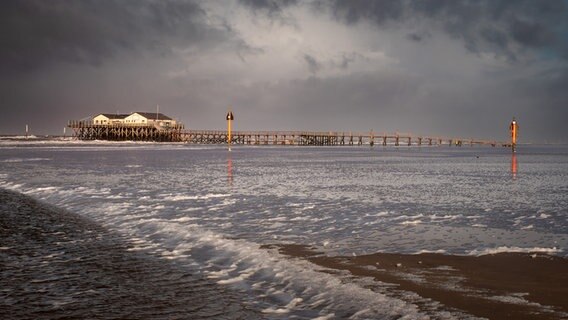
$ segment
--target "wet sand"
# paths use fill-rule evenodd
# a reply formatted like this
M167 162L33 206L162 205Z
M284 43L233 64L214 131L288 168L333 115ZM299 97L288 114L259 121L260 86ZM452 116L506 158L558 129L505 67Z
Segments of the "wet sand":
M109 319L120 318L221 319L257 319L265 317L252 309L241 297L177 265L144 252L134 250L127 239L75 214L44 204L24 195L0 189L0 313L3 319L50 319L71 318ZM299 245L284 245L277 247L282 253L298 259L304 259L325 268L325 272L349 273L356 277L372 277L379 281L393 285L383 286L382 293L407 300L409 291L442 304L441 309L492 319L568 319L568 259L546 255L516 254L500 254L477 257L433 254L409 255L379 253L355 257L328 257L308 247ZM427 313L435 303L419 300L412 300Z
M328 257L308 247L300 245L282 245L277 247L281 253L298 258L305 259L317 265L331 269L329 272L349 272L356 277L372 277L379 281L395 285L386 292L390 295L404 297L403 292L413 292L423 297L442 303L448 310L464 312L475 316L493 319L568 319L568 259L560 257L540 254L529 254L507 253L479 256L456 256L430 253L413 255L382 253L352 257ZM422 308L427 309L425 305L418 305Z
M0 319L261 319L263 315L253 310L237 295L212 281L192 273L172 261L167 261L151 254L136 250L126 239L83 217L37 201L27 196L0 188Z

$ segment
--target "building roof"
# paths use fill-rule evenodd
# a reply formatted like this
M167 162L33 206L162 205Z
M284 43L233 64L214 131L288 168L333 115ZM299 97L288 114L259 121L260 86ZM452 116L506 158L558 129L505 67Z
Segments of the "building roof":
M132 114L136 113L150 120L157 120L155 119L162 120L173 120L173 119L161 113L143 112L133 112Z
M123 119L130 115L128 114L113 114L101 113L103 114L99 114L96 116L102 115L110 119Z
M121 119L121 120L134 114L137 114L149 120L173 120L173 119L161 113L149 112L132 112L134 113L126 114L115 114L103 113L95 115L93 118L101 115L106 117L109 119Z

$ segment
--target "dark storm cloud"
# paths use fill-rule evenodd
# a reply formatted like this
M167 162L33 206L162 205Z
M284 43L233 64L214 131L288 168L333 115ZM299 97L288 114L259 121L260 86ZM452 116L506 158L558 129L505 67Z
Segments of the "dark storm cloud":
M50 63L66 62L99 66L107 59L125 53L129 55L141 55L146 54L166 56L176 47L190 47L195 44L202 46L223 35L202 26L204 12L193 2L185 1L43 1L26 0L22 1L0 1L0 69L3 74L33 70Z
M415 33L411 33L407 34L407 38L410 40L417 42L419 42L423 41L429 37L432 36L427 32L417 33L413 32Z
M367 19L379 25L383 25L386 21L392 21L401 19L405 10L405 5L402 1L396 0L372 1L359 0L349 1L344 1L339 0L335 1L331 1L332 14L337 18L347 23L351 24L356 23L363 19ZM322 1L319 5L326 5L328 1Z
M544 47L553 44L555 40L556 36L551 29L544 25L540 22L530 21L525 21L518 19L513 19L510 26L511 36L514 40L524 45L532 47Z
M107 0L55 1L0 1L0 107L5 113L0 119L0 134L21 132L26 123L37 133L58 133L69 119L80 119L101 112L151 111L159 104L161 111L186 123L188 128L209 129L222 128L227 106L232 106L237 119L235 126L242 130L280 129L285 130L376 130L507 139L507 123L514 115L520 120L523 139L568 139L562 119L567 119L568 55L568 15L566 1L518 1L350 0L320 0L116 1Z
M437 24L448 34L462 41L468 50L475 53L487 50L514 60L525 48L546 49L558 56L568 58L568 39L566 32L568 5L563 1L499 0L473 1L435 0L411 1L383 0L356 0L348 1L336 0L331 2L321 1L318 6L329 6L334 17L347 24L353 24L362 21L369 21L380 27L387 28L418 21L425 21L425 28L434 28ZM421 30L408 36L409 40L418 41L423 39L420 35L431 30ZM514 48L513 43L518 45L520 49Z
M255 10L264 10L270 13L279 13L288 6L297 4L298 0L239 0L239 2L246 6Z
M351 63L355 62L356 58L357 60L357 55L355 54L343 54L341 60L341 64L340 62L339 67L343 69L347 69Z
M322 67L318 61L312 56L308 54L304 54L304 59L306 63L311 74L315 75L316 74L320 71Z

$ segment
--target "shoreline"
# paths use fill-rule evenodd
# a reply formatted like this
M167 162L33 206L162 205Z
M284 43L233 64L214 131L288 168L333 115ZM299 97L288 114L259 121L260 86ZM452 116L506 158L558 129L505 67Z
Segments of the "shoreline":
M339 272L347 272L356 277L371 277L380 282L394 285L386 291L388 295L399 296L404 292L416 293L421 297L441 303L452 311L460 311L476 316L491 319L555 319L568 318L568 272L568 258L537 253L502 253L479 256L458 256L435 253L409 254L383 253L349 257L345 256L326 256L309 246L289 244L282 245L276 244L263 247L277 249L280 253L291 257L309 261L319 266ZM419 303L420 308L428 307Z
M236 319L262 319L262 314L250 306L244 297L191 270L143 250L137 250L129 239L109 230L95 222L79 215L50 205L23 194L0 188L0 270L0 314L6 319L205 319L221 316L228 309Z

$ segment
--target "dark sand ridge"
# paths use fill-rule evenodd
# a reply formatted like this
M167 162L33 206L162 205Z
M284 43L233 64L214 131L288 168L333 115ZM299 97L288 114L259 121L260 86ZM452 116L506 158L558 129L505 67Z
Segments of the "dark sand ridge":
M261 319L263 315L250 309L240 297L213 282L189 272L172 261L165 261L142 251L134 250L128 240L81 216L39 202L27 196L0 188L0 319L7 319Z
M505 253L480 256L458 256L428 253L413 255L382 253L353 257L328 257L308 247L300 245L277 245L278 250L286 255L304 259L322 267L344 271L349 271L352 275L362 277L373 277L377 280L397 285L397 289L391 290L394 296L398 290L414 292L423 297L437 301L447 306L477 316L495 319L568 319L568 258L538 254Z

